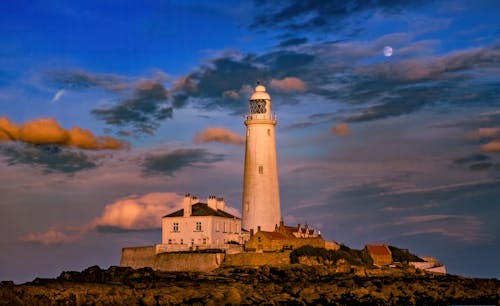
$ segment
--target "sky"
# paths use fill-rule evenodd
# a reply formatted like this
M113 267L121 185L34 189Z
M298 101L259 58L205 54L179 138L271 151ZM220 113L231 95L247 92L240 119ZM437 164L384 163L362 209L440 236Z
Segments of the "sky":
M37 277L54 277L63 271L80 270L95 264L104 268L119 264L121 248L161 243L160 217L181 207L181 197L188 192L203 199L212 194L224 198L231 213L240 214L241 207L245 127L242 120L248 111L248 100L258 80L266 86L278 119L277 144L282 217L287 225L306 224L319 229L324 237L360 249L367 243L385 243L407 249L420 256L434 256L445 264L449 273L479 277L500 277L500 222L500 14L499 1L180 1L50 1L5 0L0 5L0 280L30 281ZM392 54L383 54L384 47L392 47Z

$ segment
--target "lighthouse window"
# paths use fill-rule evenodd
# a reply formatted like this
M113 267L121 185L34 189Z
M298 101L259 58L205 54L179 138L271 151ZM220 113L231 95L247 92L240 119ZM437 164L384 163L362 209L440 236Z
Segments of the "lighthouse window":
M251 100L250 103L250 110L252 114L259 114L266 113L266 100Z
M263 174L263 166L259 166L258 169L259 174Z
M271 134L270 129L267 129L267 135L270 136Z

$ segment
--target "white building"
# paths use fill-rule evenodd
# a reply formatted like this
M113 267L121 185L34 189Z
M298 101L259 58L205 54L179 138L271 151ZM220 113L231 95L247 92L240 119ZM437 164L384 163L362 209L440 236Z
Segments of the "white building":
M430 272L445 274L447 273L445 265L440 262L435 258L431 257L419 257L425 261L421 262L409 262L409 266L410 265L418 269L424 270Z
M225 249L225 250L237 248L239 243L242 246L247 239L248 233L242 230L241 225L241 219L225 211L225 204L223 199L214 196L210 196L205 203L201 203L197 197L187 194L183 200L183 208L167 215L162 218L162 244L157 246L157 252L168 252L207 249Z
M261 85L257 85L249 101L250 107L250 114L246 116L245 124L246 126L246 141L242 209L242 227L249 231L253 229L256 233L258 226L264 231L273 231L279 223L281 219L280 212L280 201L278 175L276 152L275 127L277 123L275 115L271 112L271 97L266 91L265 87Z

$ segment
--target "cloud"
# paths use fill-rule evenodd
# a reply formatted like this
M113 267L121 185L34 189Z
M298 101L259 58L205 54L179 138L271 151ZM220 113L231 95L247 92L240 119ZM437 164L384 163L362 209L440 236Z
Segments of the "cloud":
M477 217L464 215L433 214L429 215L417 215L404 217L399 221L394 224L406 227L400 230L400 236L410 236L426 234L437 234L470 243L474 243L487 240L491 238L489 235L482 233L482 222Z
M241 145L245 143L245 138L242 136L228 129L221 127L209 127L204 130L197 133L193 140L196 143L202 143L215 142L229 144L234 144Z
M304 44L308 42L308 39L304 37L299 37L301 38L290 38L283 41L279 43L278 47L285 47L296 46Z
M290 99L290 95L307 91L308 99L314 98L333 103L343 103L350 107L350 113L337 114L337 119L347 122L360 122L377 120L414 113L425 107L430 107L449 100L456 105L477 105L478 101L491 101L495 104L498 86L492 76L500 74L496 64L500 57L500 47L495 45L453 52L439 56L433 56L432 48L437 42L423 41L411 42L412 36L406 33L395 33L381 37L375 41L331 42L308 44L292 50L278 48L259 55L228 52L208 61L185 77L190 82L196 85L196 91L181 91L179 106L189 100L192 106L206 110L223 109L232 111L233 115L245 113L247 104L241 102L249 96L241 88L252 88L249 84L250 80L258 80L270 86L275 103L297 103L298 99ZM401 44L403 55L396 60L380 62L380 48L388 42ZM422 49L426 50L423 57L409 59L409 56L422 56ZM467 85L474 81L474 86Z
M298 78L294 77L287 77L280 80L278 79L271 79L270 83L271 87L277 90L283 91L286 92L303 92L306 90L306 86L303 81Z
M56 245L68 243L71 243L79 239L79 234L71 235L55 229L50 229L46 232L42 233L29 233L22 237L23 241L34 243L45 245Z
M188 76L183 76L175 81L172 86L172 90L175 91L182 91L190 93L193 93L198 91L198 87L197 83L192 77Z
M63 88L63 90L82 90L97 87L112 91L120 91L128 89L132 86L134 80L122 76L111 74L101 74L86 72L88 71L73 69L75 70L54 70L46 72L47 79L57 86Z
M475 171L483 171L491 169L494 165L494 163L488 162L478 162L480 163L475 163L470 165L469 168L470 170Z
M479 136L481 137L488 138L492 138L499 137L500 135L500 128L479 128L478 133Z
M154 74L152 78L133 78L110 74L102 74L92 73L80 70L61 70L48 72L49 79L59 87L63 87L64 91L73 90L84 90L92 88L100 88L119 95L118 103L107 107L96 108L91 112L97 119L104 120L107 124L117 126L121 128L129 128L133 129L124 133L154 134L161 121L172 117L173 113L173 105L177 106L184 105L185 101L181 93L173 97L173 101L169 100L170 96L169 91L164 87L163 82L168 78L163 72L159 71ZM184 78L174 83L174 88L188 92L192 92L196 88L196 84L191 82L189 78ZM61 89L56 95L52 101L59 99L58 94L62 95Z
M181 209L183 197L175 193L150 193L142 196L133 195L118 200L113 203L106 205L101 216L91 222L91 228L116 228L124 230L144 230L161 228L161 217L177 209Z
M411 59L395 62L373 64L358 68L361 73L372 75L375 77L391 80L414 82L429 80L440 80L446 77L457 77L457 73L471 69L478 68L495 68L496 63L500 60L500 45L494 45L489 47L471 49L452 52L440 57L434 57Z
M215 58L208 60L200 67L191 72L172 88L172 99L175 100L177 96L182 98L178 105L183 106L185 101L189 100L194 107L206 110L222 109L231 111L231 115L239 115L244 113L247 109L246 101L253 91L254 82L259 81L270 85L272 80L276 90L272 97L277 97L281 94L285 95L291 92L303 91L306 87L304 81L287 75L296 75L313 62L315 56L297 51L274 51L262 55L244 54L237 52L226 52ZM291 99L278 99L279 103L296 103ZM196 84L195 91L192 85L187 84Z
M75 147L80 149L91 150L111 150L122 149L126 147L126 143L112 137L106 136L95 136L91 131L75 126L68 130L61 127L56 119L52 118L40 118L29 121L20 126L12 122L7 117L0 117L0 141L18 141L38 145L55 145Z
M359 1L354 3L349 1L287 1L279 2L255 1L258 12L249 27L253 29L257 29L264 30L268 29L285 31L286 33L295 34L299 32L322 31L322 32L329 31L343 32L348 31L351 35L362 30L364 21L376 13L381 12L385 14L396 14L408 8L419 6L430 1L417 1L413 2L403 1Z
M345 136L349 135L350 134L350 130L348 124L344 123L342 123L332 127L332 129L331 130L334 135Z
M166 175L171 176L176 172L187 167L206 167L210 164L224 160L224 155L218 154L213 154L203 149L178 149L166 153L156 154L152 154L146 157L142 165L144 174L149 175Z
M78 240L87 233L95 230L104 232L109 231L126 231L153 230L161 228L161 217L173 211L181 208L183 197L175 193L166 192L162 193L150 193L142 196L134 195L119 199L112 203L105 205L102 215L82 226L78 227L62 226L51 228L47 232L39 233L31 233L24 235L21 239L27 242L36 243L46 245L56 245L69 243L73 243Z
M466 164L478 162L482 162L492 159L488 156L483 154L475 154L464 157L458 158L452 161L456 164Z
M490 153L500 153L500 140L495 140L493 141L492 141L483 145L482 145L481 149L483 152Z
M9 144L0 146L0 154L5 157L5 162L9 165L28 165L41 167L44 173L51 173L55 172L72 174L81 171L97 168L98 165L96 161L100 158L99 156L87 154L81 151L73 150L55 145L45 145L21 144Z
M62 90L58 90L54 96L51 101L51 103L55 103L56 102L64 95L65 91L66 90L60 89Z
M113 106L106 108L93 109L91 113L99 119L103 120L108 124L123 127L131 126L136 133L153 134L160 123L162 121L173 116L173 108L168 102L168 92L163 85L156 81L143 81L138 83L136 88L132 95Z
M8 118L4 117L0 117L0 141L15 141L20 138L20 128L15 123L11 122Z

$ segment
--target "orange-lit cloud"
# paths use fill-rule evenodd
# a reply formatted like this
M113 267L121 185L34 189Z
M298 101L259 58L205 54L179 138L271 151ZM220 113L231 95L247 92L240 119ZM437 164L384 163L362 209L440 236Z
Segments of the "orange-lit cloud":
M189 76L185 76L180 78L174 82L172 86L172 90L177 91L184 91L193 93L198 91L198 87L197 82L190 77Z
M500 153L500 140L495 140L483 145L481 148L483 152L490 153Z
M51 228L47 232L39 233L30 233L21 238L23 241L47 245L55 245L75 242L76 240L81 239L84 234L90 231L108 228L122 230L142 230L157 229L161 227L161 217L178 209L181 209L183 196L173 193L150 193L143 196L137 196L135 195L120 199L105 206L104 210L101 216L96 218L87 224L80 227L58 226L59 229Z
M479 140L482 138L493 138L500 137L500 128L493 128L490 127L486 128L480 128L476 130L471 132L467 132L464 137L469 140Z
M161 228L161 217L177 208L180 208L182 203L182 196L174 193L151 193L143 196L131 196L117 200L116 202L106 205L103 214L91 223L91 228L102 227L109 227L130 230L139 230Z
M331 130L334 135L345 136L349 135L350 133L350 129L348 125L349 124L343 123L333 126Z
M29 121L20 126L12 122L7 117L0 117L0 141L19 141L34 144L52 144L76 147L82 149L94 150L109 149L121 149L125 147L125 143L112 137L106 136L96 136L89 130L85 130L76 126L68 130L60 126L56 119L52 118L40 118Z
M479 137L492 138L500 136L500 128L479 128L478 132L479 136Z
M227 90L222 93L222 97L225 99L234 100L239 100L243 98L247 98L252 94L253 90L252 86L246 85L242 85L240 89L238 90Z
M19 139L19 136L20 130L18 126L10 121L8 118L4 117L0 117L0 141L13 141Z
M236 144L240 145L245 143L245 138L242 136L228 129L221 127L209 127L204 130L196 134L193 140L196 143L201 143L216 142L228 144Z
M306 90L306 86L304 82L298 78L294 77L287 77L281 80L277 79L272 79L270 82L271 87L272 87L277 90L288 92L293 91L297 91L302 92Z

